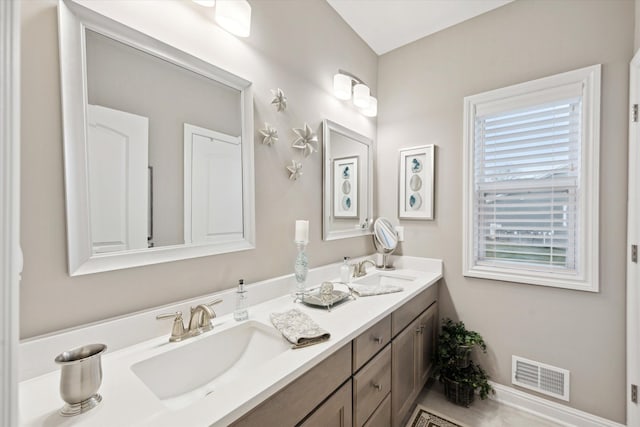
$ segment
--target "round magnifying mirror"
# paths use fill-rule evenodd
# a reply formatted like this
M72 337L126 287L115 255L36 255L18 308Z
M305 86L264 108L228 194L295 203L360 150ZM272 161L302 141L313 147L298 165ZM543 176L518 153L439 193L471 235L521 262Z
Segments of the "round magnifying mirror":
M387 218L378 218L374 223L374 232L373 234L374 242L377 252L383 254L383 265L378 267L378 269L387 270L392 270L395 268L389 265L388 258L391 253L393 253L397 246L398 242L398 236L393 226Z

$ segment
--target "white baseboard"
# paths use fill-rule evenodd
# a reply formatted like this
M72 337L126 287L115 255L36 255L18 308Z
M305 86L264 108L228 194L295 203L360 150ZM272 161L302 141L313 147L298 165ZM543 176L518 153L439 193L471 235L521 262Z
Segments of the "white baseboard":
M513 388L492 382L490 382L496 393L490 397L501 403L552 421L568 427L624 427L624 425L616 422L545 399L539 397Z

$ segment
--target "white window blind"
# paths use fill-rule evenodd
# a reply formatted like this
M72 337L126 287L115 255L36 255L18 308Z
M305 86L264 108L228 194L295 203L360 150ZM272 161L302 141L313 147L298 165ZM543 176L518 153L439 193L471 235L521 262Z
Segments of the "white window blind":
M599 142L601 65L595 65L465 97L464 101L463 178L463 276L597 292L599 288Z
M576 272L579 255L579 216L577 211L580 197L581 131L582 97L573 97L519 109L475 117L474 154L474 258L477 265L517 265L521 268L557 271Z

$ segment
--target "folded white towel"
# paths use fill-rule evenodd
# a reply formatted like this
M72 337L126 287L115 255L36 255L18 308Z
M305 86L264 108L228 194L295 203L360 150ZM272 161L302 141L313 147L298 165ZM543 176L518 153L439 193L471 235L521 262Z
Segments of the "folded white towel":
M283 335L287 340L293 344L293 349L304 347L326 341L330 338L330 333L321 328L306 314L296 309L292 309L282 313L271 313L270 318L272 323Z
M350 286L354 293L361 297L380 295L391 293L400 292L405 289L399 286L389 285L375 286L367 285L351 284Z

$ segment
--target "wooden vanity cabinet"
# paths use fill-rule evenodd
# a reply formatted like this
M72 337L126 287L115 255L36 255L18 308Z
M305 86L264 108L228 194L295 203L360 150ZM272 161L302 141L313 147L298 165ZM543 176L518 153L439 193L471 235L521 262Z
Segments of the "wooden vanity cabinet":
M342 386L321 405L305 420L298 427L352 427L352 380L349 380Z
M416 329L416 325L412 324L402 331L398 336L394 338L391 346L392 350L392 426L399 426L402 421L405 414L411 409L418 386L417 358L418 348L418 333Z
M403 426L420 392L428 379L433 367L437 322L437 303L433 302L428 309L421 314L414 320L393 339L391 344L392 360L392 388L391 397L392 427L398 427Z
M353 355L352 359L353 381L353 427L362 427L370 423L375 414L378 420L384 417L379 415L382 404L387 401L391 390L391 349L390 345L391 335L391 315L388 315L362 333L352 341ZM387 421L385 426L390 425Z
M435 355L435 348L437 336L438 316L437 304L433 303L418 319L418 325L420 329L419 337L420 345L418 349L418 365L419 391L423 388L430 376L434 367Z
M363 427L389 427L391 424L391 394L389 394L378 407L364 425Z
M433 285L372 326L339 350L231 425L235 427L258 427L267 426L292 427L400 427L406 421L418 395L426 382L432 370L437 326L437 285Z
M402 306L395 310L391 315L392 327L392 337L395 337L437 300L438 288L437 284L424 290Z
M390 342L391 336L391 315L384 318L362 333L352 341L353 347L353 374L361 369L367 362Z
M353 427L401 427L406 422L418 396L431 374L433 367L438 319L437 297L438 284L424 290L391 314L353 340L354 382ZM391 369L387 374L391 382L390 392L380 394L384 399L376 400L375 405L370 404L362 413L357 387L359 376L367 370L380 372L383 358ZM362 387L371 394L371 382L380 385L380 381L359 381L369 387ZM369 352L365 356L358 348L368 348ZM381 346L388 346L374 357ZM378 347L372 346L372 341L378 343ZM357 374L355 370L362 366L361 370Z
M388 344L382 351L365 365L358 373L353 376L353 401L354 427L362 427L368 420L391 391L391 349Z
M324 360L255 408L230 425L236 427L256 427L269 426L292 427L297 425L337 389L350 379L351 373L351 343L349 343ZM351 386L349 385L348 389L351 394Z

